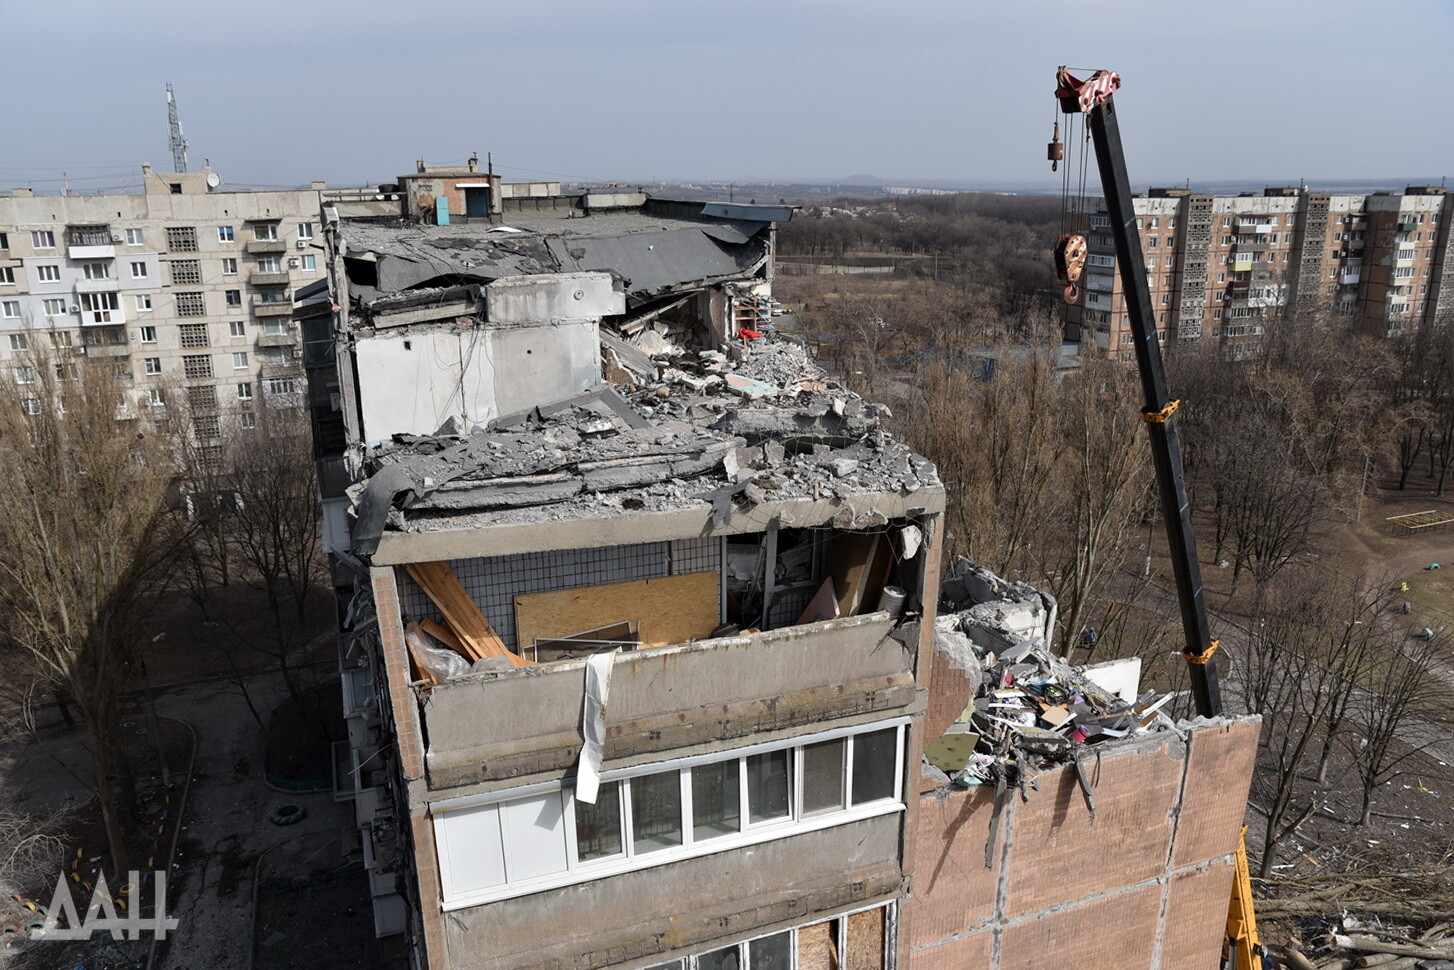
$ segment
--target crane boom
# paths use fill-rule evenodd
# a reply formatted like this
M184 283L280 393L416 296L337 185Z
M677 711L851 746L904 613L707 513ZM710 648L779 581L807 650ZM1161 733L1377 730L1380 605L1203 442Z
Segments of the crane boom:
M184 138L172 85L169 81L166 86L166 96L168 107L169 133L169 148L173 157L174 172L182 173L187 171L187 143Z
M1143 417L1148 425L1184 634L1183 656L1189 664L1192 692L1198 714L1209 718L1223 712L1214 654L1218 644L1210 635L1190 510L1186 492L1175 413L1180 402L1169 395L1147 275L1113 100L1121 79L1116 74L1100 70L1083 82L1073 78L1063 66L1058 72L1056 96L1064 113L1084 113L1094 148L1110 223L1144 399ZM1250 970L1261 965L1261 951L1243 828L1238 846L1222 959L1223 970ZM1057 244L1058 265L1070 295L1079 270L1066 255L1084 251L1084 241L1067 234Z
M1112 94L1120 82L1117 75L1100 71L1085 82L1075 81L1063 67L1057 75L1057 96L1065 113L1084 112L1094 148L1110 223L1144 399L1143 417L1147 422L1172 563L1184 637L1183 655L1189 664L1192 692L1198 714L1209 717L1221 714L1222 706L1214 653L1217 643L1210 635L1174 412L1180 403L1169 396L1154 314Z

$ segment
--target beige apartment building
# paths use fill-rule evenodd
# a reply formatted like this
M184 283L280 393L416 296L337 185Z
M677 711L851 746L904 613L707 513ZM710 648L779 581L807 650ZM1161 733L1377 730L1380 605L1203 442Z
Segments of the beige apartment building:
M1293 188L1268 188L1262 195L1210 196L1179 189L1156 189L1134 200L1159 340L1216 342L1233 358L1251 354L1271 326L1297 313L1354 318L1369 336L1397 336L1454 315L1454 256L1451 252L1451 203L1444 187L1409 187L1403 194L1334 195ZM1067 336L1127 360L1131 359L1130 332L1104 201L1097 199L1084 212L1090 252L1078 302L1066 308Z
M257 424L257 408L302 405L300 342L292 317L294 288L324 278L317 228L322 182L305 191L225 191L213 172L160 173L143 164L143 194L38 196L23 188L0 196L0 356L7 360L5 379L27 382L34 374L18 360L40 340L61 353L110 358L133 390L137 409L187 407L204 447L230 416L246 429Z

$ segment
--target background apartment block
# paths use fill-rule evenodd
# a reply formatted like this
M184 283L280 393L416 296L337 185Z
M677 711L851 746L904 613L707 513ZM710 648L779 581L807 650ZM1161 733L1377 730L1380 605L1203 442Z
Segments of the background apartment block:
M1404 194L1338 195L1269 187L1263 195L1209 196L1178 189L1156 189L1134 201L1160 341L1217 342L1233 358L1250 353L1270 326L1295 314L1354 318L1366 335L1396 336L1454 315L1454 261L1450 252L1451 203L1443 187L1409 187ZM1083 226L1089 241L1089 256L1078 302L1066 308L1067 336L1098 347L1120 358L1131 360L1130 333L1104 201L1096 199L1086 208Z
M114 359L118 373L132 385L137 408L189 407L199 438L215 437L229 414L245 428L256 424L256 407L302 405L300 346L293 314L293 288L322 278L324 267L316 241L321 182L304 191L218 191L218 179L207 169L192 173L158 173L143 165L143 195L37 196L22 188L0 197L0 355L13 360L40 339L61 353ZM4 378L24 381L29 376L23 365L14 364Z

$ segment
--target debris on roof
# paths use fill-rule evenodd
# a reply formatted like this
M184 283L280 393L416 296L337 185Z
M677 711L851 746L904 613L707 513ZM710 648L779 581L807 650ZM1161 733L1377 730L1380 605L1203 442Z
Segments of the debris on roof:
M585 395L500 418L466 432L448 426L431 436L398 435L371 454L368 480L354 488L354 549L370 555L387 528L409 531L484 525L524 514L560 518L611 515L626 510L710 506L719 525L739 509L787 498L846 499L840 528L864 528L888 521L872 504L873 493L905 495L940 484L933 465L882 430L887 408L865 401L814 366L802 346L785 338L761 339L730 354L708 348L650 355L602 332L602 367L619 382Z
M1108 676L1101 667L1073 666L1050 649L1056 606L1052 597L1024 583L1006 581L961 556L951 567L941 587L941 612L935 627L935 651L959 669L965 670L978 685L958 719L941 738L926 745L925 760L943 782L965 788L987 785L1002 793L1012 787L1026 799L1034 775L1060 765L1075 764L1088 810L1095 815L1093 791L1081 762L1088 747L1174 726L1162 709L1173 695L1158 696L1153 690L1124 697L1115 690L1115 673Z

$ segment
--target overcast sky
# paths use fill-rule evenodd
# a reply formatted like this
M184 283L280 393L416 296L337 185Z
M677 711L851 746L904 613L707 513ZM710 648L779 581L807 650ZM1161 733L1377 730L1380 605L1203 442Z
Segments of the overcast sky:
M1133 184L1206 180L1433 179L1454 174L1454 127L1448 93L1454 6L1449 0L1182 0L898 0L678 0L407 0L253 0L244 4L143 4L101 0L0 1L6 41L6 107L0 117L0 186L59 187L63 171L75 190L135 188L141 161L169 170L164 85L174 83L194 170L206 159L234 187L377 183L413 169L415 158L450 164L489 150L504 177L605 180L836 180L863 173L889 179L954 179L977 185L1052 178L1043 159L1054 115L1051 96L1055 66L1108 67L1124 76L1118 106Z

